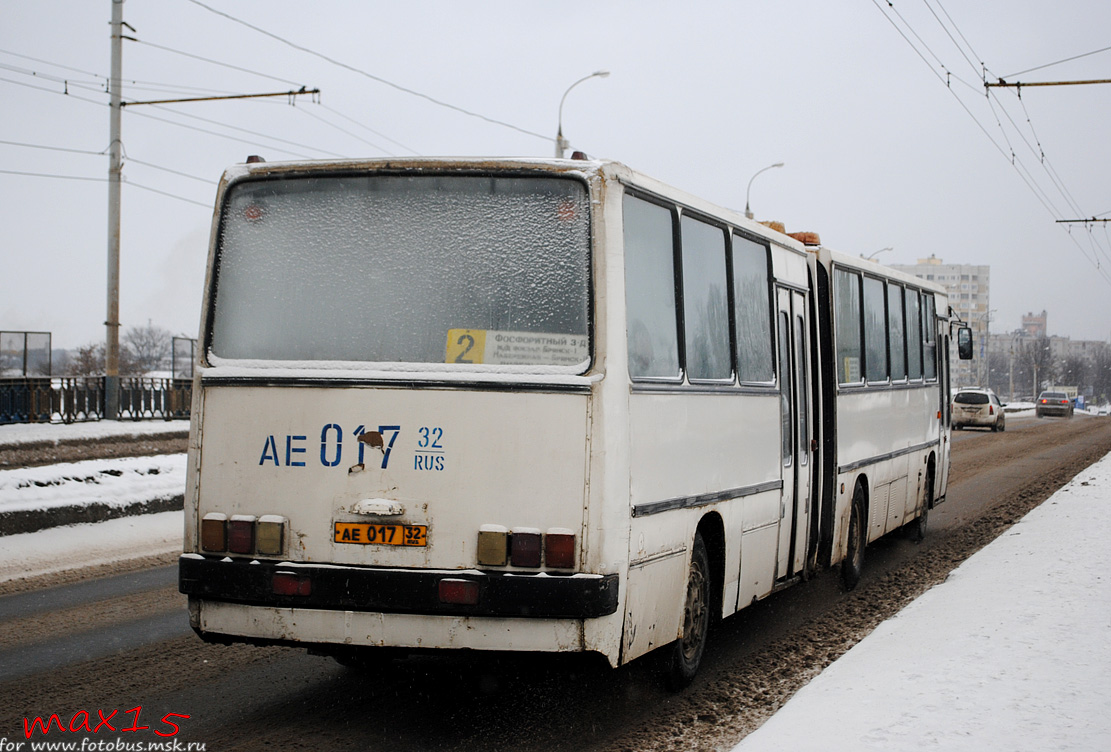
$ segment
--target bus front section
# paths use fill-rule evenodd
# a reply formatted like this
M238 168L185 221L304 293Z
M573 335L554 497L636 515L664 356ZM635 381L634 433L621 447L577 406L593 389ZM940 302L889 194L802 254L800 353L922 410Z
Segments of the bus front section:
M180 559L179 587L189 597L191 627L208 641L298 645L331 654L370 648L607 652L592 644L583 623L618 616L618 574L603 571L588 554L586 502L592 389L591 192L590 176L550 165L473 166L371 162L255 165L230 170L222 183L210 252L202 332L204 347L196 383L186 508L185 552Z

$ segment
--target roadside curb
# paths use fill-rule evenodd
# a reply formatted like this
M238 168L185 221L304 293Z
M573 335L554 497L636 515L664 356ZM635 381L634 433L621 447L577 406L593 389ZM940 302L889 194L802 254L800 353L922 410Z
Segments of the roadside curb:
M34 532L50 528L83 523L99 522L123 517L150 514L183 509L184 494L178 494L171 496L119 505L98 501L68 504L63 506L44 509L32 509L0 511L0 537L17 534Z

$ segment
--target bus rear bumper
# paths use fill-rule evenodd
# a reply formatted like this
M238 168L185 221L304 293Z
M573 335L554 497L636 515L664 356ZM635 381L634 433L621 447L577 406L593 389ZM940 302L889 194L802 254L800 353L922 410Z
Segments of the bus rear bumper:
M525 574L471 570L412 570L307 564L208 557L186 553L179 558L179 591L191 597L208 601L299 611L322 611L460 617L487 617L537 619L581 619L596 618L616 613L618 603L618 575L554 575L546 573ZM473 602L444 602L442 582L472 584ZM290 581L304 583L302 587L292 586L296 592L290 592ZM277 584L282 577L284 588Z

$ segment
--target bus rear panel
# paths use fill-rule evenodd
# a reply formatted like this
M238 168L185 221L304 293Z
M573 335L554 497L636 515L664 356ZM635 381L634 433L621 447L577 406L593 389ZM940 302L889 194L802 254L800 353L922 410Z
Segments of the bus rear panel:
M192 627L207 640L333 646L531 650L585 650L581 622L617 611L617 574L601 572L585 553L584 532L590 423L591 311L590 205L586 180L524 169L496 174L332 167L319 169L266 167L232 173L224 180L211 252L191 453L185 553L180 562L180 588L189 596Z

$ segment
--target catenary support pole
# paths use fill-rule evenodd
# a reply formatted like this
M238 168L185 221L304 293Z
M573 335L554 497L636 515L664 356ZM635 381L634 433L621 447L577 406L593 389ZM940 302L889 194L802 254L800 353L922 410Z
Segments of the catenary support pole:
M105 392L104 419L118 420L120 390L119 367L119 287L120 251L122 150L121 145L121 82L122 72L123 0L112 0L110 95L110 125L108 197L107 299L105 361Z

